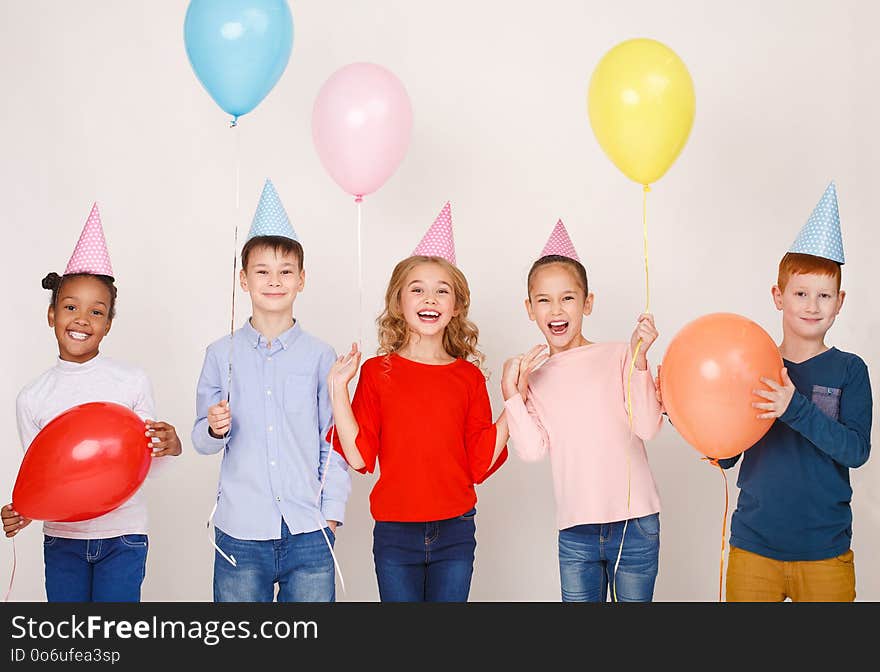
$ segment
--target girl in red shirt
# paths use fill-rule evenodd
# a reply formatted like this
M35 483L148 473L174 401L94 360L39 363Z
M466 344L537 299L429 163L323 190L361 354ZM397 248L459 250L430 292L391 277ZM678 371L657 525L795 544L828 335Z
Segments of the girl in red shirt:
M470 295L466 278L450 261L439 256L416 255L403 260L394 268L386 294L385 309L379 319L379 355L367 360L362 367L353 402L349 398L348 385L358 368L362 356L356 344L336 361L328 376L335 420L334 446L357 472L373 472L378 460L382 471L370 495L371 512L375 520L373 553L381 601L466 601L469 593L475 549L475 485L484 481L507 459L508 428L503 412L494 425L484 376L479 367L485 358L477 349L478 329L467 317Z

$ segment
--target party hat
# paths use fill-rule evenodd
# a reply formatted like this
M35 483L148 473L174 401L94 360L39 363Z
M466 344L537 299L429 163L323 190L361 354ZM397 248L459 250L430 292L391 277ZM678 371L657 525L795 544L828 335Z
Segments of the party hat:
M412 256L421 255L442 257L454 265L456 264L455 249L452 226L450 202L448 200L432 225L413 252Z
M575 260L580 261L579 257L566 229L561 219L559 219L555 226L542 251L541 256L554 255L564 256Z
M85 273L113 277L113 272L107 247L97 203L95 202L88 217L72 255L63 274Z
M832 181L826 189L821 199L814 209L807 222L800 231L789 252L805 254L821 257L834 261L840 264L844 264L844 254L841 233L836 184Z
M282 236L298 241L298 237L292 226L275 188L271 180L267 178L265 182L247 239L248 240L258 236Z

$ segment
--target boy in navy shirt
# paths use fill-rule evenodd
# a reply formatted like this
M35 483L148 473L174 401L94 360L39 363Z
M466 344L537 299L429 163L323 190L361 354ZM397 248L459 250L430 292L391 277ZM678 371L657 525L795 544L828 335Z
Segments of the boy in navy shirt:
M843 256L835 184L831 183L792 247L780 262L777 285L772 288L774 302L783 319L783 339L779 349L784 361L780 384L765 378L760 381L767 387L754 392L764 399L753 403L760 418L777 418L768 433L744 454L738 478L740 493L731 524L730 554L727 575L727 601L851 601L855 599L854 555L851 549L852 525L850 469L863 465L869 457L872 416L872 398L867 366L859 356L825 345L825 338L843 304L846 293L840 290ZM740 456L718 461L724 469L733 466Z

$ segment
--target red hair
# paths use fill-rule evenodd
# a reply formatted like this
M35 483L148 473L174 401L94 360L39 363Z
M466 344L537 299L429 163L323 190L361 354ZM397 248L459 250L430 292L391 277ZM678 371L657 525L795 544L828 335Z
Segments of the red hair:
M792 276L796 274L812 274L828 276L836 281L837 288L839 292L841 283L841 265L837 262L825 258L807 254L795 253L787 253L780 262L779 266L777 284L781 291L785 291L785 286Z

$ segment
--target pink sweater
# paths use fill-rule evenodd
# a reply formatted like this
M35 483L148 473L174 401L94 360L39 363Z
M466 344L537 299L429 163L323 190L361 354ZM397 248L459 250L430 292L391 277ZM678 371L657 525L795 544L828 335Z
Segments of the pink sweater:
M531 375L527 403L518 394L505 403L513 448L525 461L537 461L550 452L557 511L557 526L562 529L581 524L597 524L624 520L659 512L659 496L648 462L643 441L653 438L662 426L662 416L650 371L633 370L631 386L633 425L631 434L626 404L626 385L631 360L628 343L596 343L557 353ZM629 509L627 505L627 452L630 458L631 494Z

